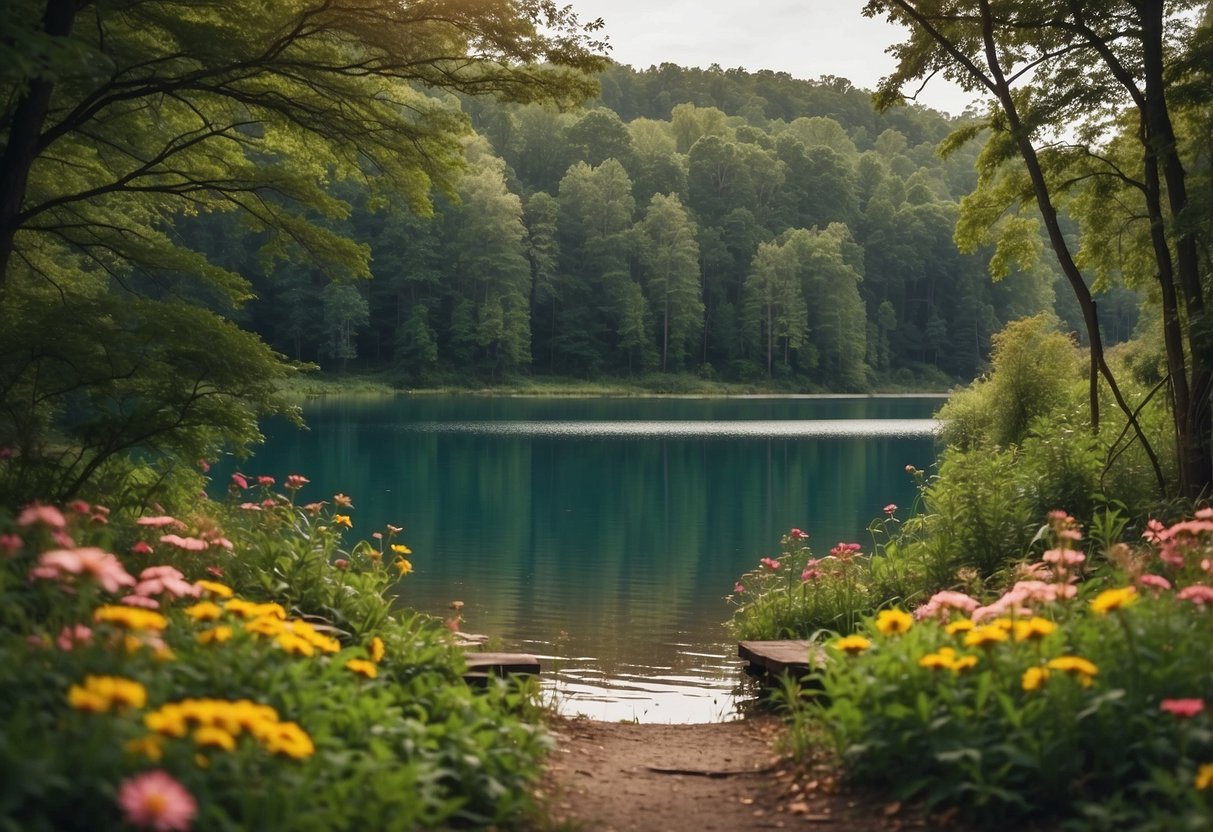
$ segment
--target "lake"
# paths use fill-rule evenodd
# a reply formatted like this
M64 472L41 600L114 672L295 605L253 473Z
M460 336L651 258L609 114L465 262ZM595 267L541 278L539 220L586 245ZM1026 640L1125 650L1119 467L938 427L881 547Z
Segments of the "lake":
M344 492L354 499L352 543L389 524L405 527L399 539L412 549L415 569L400 585L402 604L446 616L452 601L463 601L464 630L491 635L504 650L535 653L542 659L544 688L562 712L611 721L702 722L729 719L752 693L723 625L731 612L724 601L739 575L778 550L779 537L794 526L808 531L814 552L824 554L839 540L871 544L866 527L888 502L909 507L915 491L904 466L928 467L935 459L933 411L943 402L940 397L540 398L459 396L400 396L388 399L333 399L306 404L307 432L270 424L265 445L241 469L250 474L305 474L312 482L300 495L305 502Z

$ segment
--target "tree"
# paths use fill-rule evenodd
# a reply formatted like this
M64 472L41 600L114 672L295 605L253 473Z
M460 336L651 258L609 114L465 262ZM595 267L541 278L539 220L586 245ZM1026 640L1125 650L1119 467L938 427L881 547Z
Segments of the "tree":
M246 278L181 245L175 226L185 215L232 211L264 239L263 258L308 260L331 276L366 276L370 252L325 225L350 210L326 183L357 180L372 201L402 203L427 213L431 187L452 188L460 162L458 138L467 122L449 103L419 90L495 94L518 101L582 99L592 92L592 82L577 72L600 67L594 30L548 0L470 0L456 4L417 0L371 4L347 0L288 0L266 3L115 0L13 0L3 5L6 59L0 90L0 316L7 321L52 317L56 326L23 332L24 343L6 326L0 375L0 443L16 447L26 469L49 465L47 497L68 496L112 457L134 448L209 456L221 440L240 448L257 439L256 415L288 409L271 388L291 368L257 339L234 337L224 316L251 296ZM212 308L192 307L188 325L172 332L172 348L147 346L167 318L184 316L170 287L184 278L210 286ZM125 406L135 398L169 409L162 432L149 434ZM105 442L89 440L82 425L105 421ZM94 347L111 355L111 365L81 360ZM205 425L217 410L200 402L222 402L228 415ZM242 356L216 355L214 347L237 348ZM194 439L166 440L174 431L192 432ZM191 364L190 349L211 360ZM57 455L65 442L79 452ZM20 488L39 486L27 475ZM146 360L156 350L163 365Z
M1165 488L1163 473L1104 359L1097 307L1058 216L1067 197L1098 182L1117 184L1117 193L1148 226L1150 270L1157 285L1169 378L1172 415L1178 459L1178 492L1192 498L1213 487L1213 329L1207 321L1208 289L1202 280L1199 255L1202 226L1190 218L1189 169L1174 127L1173 112L1192 36L1191 13L1206 3L1146 0L1079 3L1066 0L1036 0L996 5L987 0L953 3L871 0L864 9L867 15L883 14L912 28L909 40L897 48L899 67L881 83L880 101L887 106L899 98L902 84L940 72L993 100L984 121L960 131L950 145L972 137L983 127L991 131L979 167L982 194L972 204L971 230L1025 201L1035 202L1055 255L1081 309L1090 351L1092 426L1099 428L1098 379L1101 375L1150 455L1161 487ZM1137 162L1131 169L1118 166L1108 140L1123 123L1137 146ZM1009 248L1027 237L1025 223L1013 220L999 229L1000 243Z
M702 326L704 306L699 279L697 229L676 196L654 195L641 224L647 243L644 253L645 270L649 297L662 320L661 341L661 370L667 370L672 346L676 366L681 366L687 352Z
M784 364L788 364L791 352L800 349L805 342L807 331L807 309L799 278L794 247L773 242L759 244L745 285L744 324L749 331L764 341L767 374L772 375L774 351L777 346L782 346Z

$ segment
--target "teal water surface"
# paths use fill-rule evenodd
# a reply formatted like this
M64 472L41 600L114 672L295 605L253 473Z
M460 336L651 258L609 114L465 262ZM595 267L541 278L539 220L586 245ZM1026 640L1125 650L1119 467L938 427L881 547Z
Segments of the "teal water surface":
M608 720L691 722L729 719L746 694L735 649L722 626L730 611L723 600L740 574L777 550L780 536L792 527L803 528L821 555L839 541L870 542L865 528L887 503L910 504L914 491L904 466L926 467L933 461L936 397L797 397L706 399L617 399L399 396L391 399L322 401L304 406L308 432L273 424L255 458L241 466L249 474L306 474L312 481L300 498L314 501L342 491L354 499L352 542L390 524L405 527L400 539L412 549L415 569L399 586L403 604L446 616L451 601L463 601L464 629L500 638L503 649L536 653L542 658L544 685L563 711Z

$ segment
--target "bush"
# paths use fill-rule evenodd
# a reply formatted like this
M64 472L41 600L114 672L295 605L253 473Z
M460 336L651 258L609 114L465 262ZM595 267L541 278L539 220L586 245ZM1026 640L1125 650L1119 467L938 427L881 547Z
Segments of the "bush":
M163 828L264 829L404 829L521 825L528 816L527 784L536 778L547 744L542 732L516 715L531 705L524 690L502 685L476 695L460 680L464 662L441 621L391 608L389 586L411 568L408 549L389 526L372 541L342 549L342 533L352 525L350 500L342 495L302 506L294 499L307 480L291 477L284 495L266 477L251 487L237 475L227 504L204 504L188 516L123 517L82 501L66 509L34 505L0 525L0 773L0 829L71 830L153 825L158 810Z
M1068 821L1074 828L1205 829L1213 822L1213 681L1207 666L1213 647L1213 588L1207 584L1213 565L1213 509L1170 529L1154 525L1155 553L1144 558L1120 549L1122 567L1100 569L1091 580L1077 582L1086 559L1077 548L1074 520L1058 512L1050 517L1053 546L1032 569L1033 575L987 606L958 593L941 593L914 616L892 609L864 621L856 635L828 640L834 657L818 675L823 693L807 706L815 720L797 723L828 732L851 778L891 789L900 799L921 798L933 807L954 806L1011 824L1035 817Z

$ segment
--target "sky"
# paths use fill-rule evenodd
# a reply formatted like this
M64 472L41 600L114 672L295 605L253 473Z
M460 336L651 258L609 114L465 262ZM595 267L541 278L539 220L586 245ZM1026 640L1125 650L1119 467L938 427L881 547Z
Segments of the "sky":
M883 20L862 17L864 0L639 0L568 0L583 22L602 17L613 48L610 54L615 61L641 69L664 62L705 68L716 62L723 68L784 71L799 79L815 80L824 74L847 78L858 88L874 89L880 78L893 70L894 60L884 52L888 46L903 39L904 30ZM919 97L919 102L957 116L971 99L961 89L936 78Z

